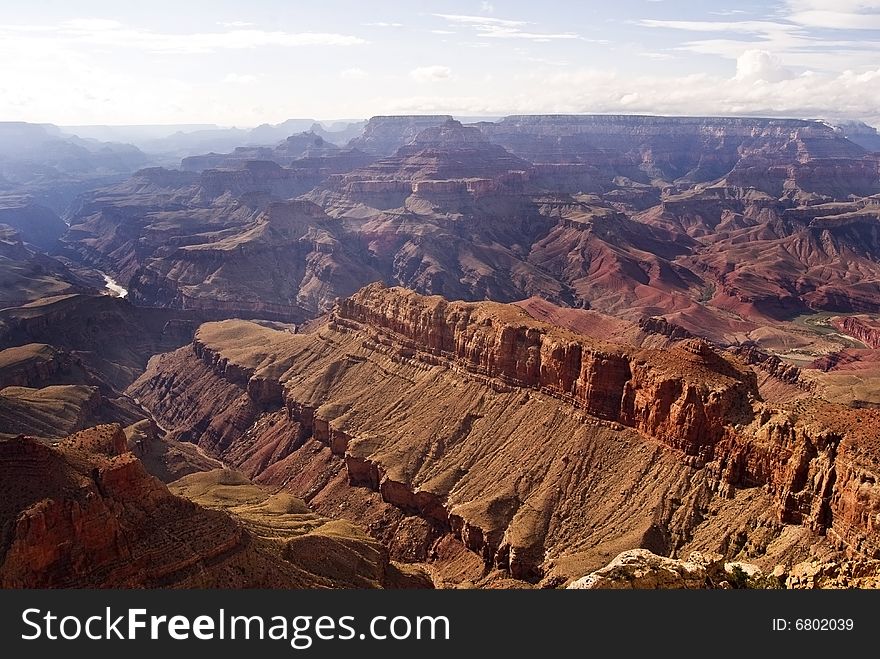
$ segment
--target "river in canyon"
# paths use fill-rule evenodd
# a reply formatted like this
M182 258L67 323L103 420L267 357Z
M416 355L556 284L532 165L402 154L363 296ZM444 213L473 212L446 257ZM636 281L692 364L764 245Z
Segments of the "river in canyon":
M117 297L124 298L128 295L128 290L119 285L114 279L105 273L101 273L105 281L105 285L107 294Z

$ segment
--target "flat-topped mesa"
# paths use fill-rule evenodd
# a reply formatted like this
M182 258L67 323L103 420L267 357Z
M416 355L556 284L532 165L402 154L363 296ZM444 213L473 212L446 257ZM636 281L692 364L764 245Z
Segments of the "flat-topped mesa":
M448 115L415 115L413 116L375 116L368 121L361 136L353 139L348 143L349 147L358 149L374 155L389 155L411 140L423 129L440 125L453 119Z
M443 148L465 148L482 144L488 144L488 139L477 126L464 126L458 120L450 119L442 124L428 127L416 134L412 141L398 149L398 155L415 153L424 148L428 147Z
M564 131L570 134L589 134L606 135L615 133L646 136L651 135L690 134L696 132L710 134L722 132L728 136L748 137L767 136L782 137L786 136L815 137L825 139L841 139L841 135L835 128L821 121L781 118L664 116L646 115L551 115L511 115L494 124L505 129L517 129L530 132L547 132Z
M131 179L133 183L149 184L161 188L179 188L194 184L198 181L198 176L190 172L186 172L156 166L158 167L150 167L139 170L132 174Z
M478 128L471 126L464 126L459 122L451 119L442 124L426 128L418 133L406 144L398 148L393 155L381 159L368 166L339 178L336 183L342 182L349 192L374 191L401 191L406 193L417 190L419 181L434 181L445 184L472 179L486 179L490 184L502 185L512 175L520 180L532 168L530 163L512 154L500 145L490 143ZM465 181L461 191L471 190ZM378 182L386 182L386 187L382 187Z
M754 373L721 356L702 341L692 340L668 351L627 349L537 321L518 308L503 304L448 302L439 296L425 297L406 290L373 284L337 304L334 316L342 326L352 321L399 335L405 348L444 358L471 371L517 386L534 388L566 400L594 416L633 427L703 461L713 459L713 446L729 432L731 422L747 421L751 411L750 401L759 397Z
M264 193L281 199L292 198L308 190L315 183L312 179L293 170L285 168L275 162L267 160L249 160L242 163L240 169L230 170L210 169L200 173L199 182L201 194L200 198L205 201L219 197L226 193L236 196L257 193Z
M877 190L876 164L862 147L846 139L841 132L822 122L806 120L717 117L678 117L597 115L577 116L546 115L542 116L510 116L497 123L482 122L478 124L489 140L534 163L588 163L597 168L591 175L608 187L618 175L646 184L661 181L691 184L712 181L730 174L729 185L755 187L778 196L793 196L795 189L810 194L843 198L852 193L863 195ZM770 181L762 181L769 171Z
M4 349L0 353L0 390L8 386L31 387L37 387L56 375L70 371L72 365L78 361L69 353L46 344L33 343Z
M193 350L197 357L214 371L217 375L247 391L249 398L258 406L267 409L280 406L283 402L283 391L282 386L278 379L256 374L257 369L251 366L242 365L224 356L203 342L197 334L193 340Z

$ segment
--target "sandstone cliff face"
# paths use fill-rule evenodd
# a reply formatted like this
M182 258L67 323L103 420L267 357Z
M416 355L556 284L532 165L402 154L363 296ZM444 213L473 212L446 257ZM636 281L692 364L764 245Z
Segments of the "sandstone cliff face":
M174 484L174 493L147 472L138 458L126 449L126 437L119 425L107 425L84 430L52 446L28 436L0 441L0 529L0 586L7 588L105 587L126 588L163 587L272 587L276 588L359 587L430 587L430 580L418 569L402 571L389 562L387 551L355 526L323 519L310 511L301 501L256 487L241 475L223 470L188 475Z
M870 317L852 316L837 318L833 321L834 326L847 335L855 337L871 348L880 348L880 322Z
M403 337L403 346L450 359L477 373L523 387L535 388L563 398L594 416L623 423L653 436L668 438L668 442L685 453L711 459L711 446L724 435L724 425L746 414L749 398L757 394L754 374L730 363L699 340L676 350L681 366L666 368L660 351L630 354L616 346L604 345L576 335L555 331L522 315L513 314L501 305L448 303L441 298L424 298L401 290L391 291L374 285L339 303L338 317L359 322L373 328L387 329Z
M755 373L736 366L697 339L667 353L644 351L631 354L618 350L612 353L573 337L563 344L559 332L509 316L507 322L499 322L500 310L489 311L493 305L466 305L390 291L374 285L339 305L339 317L400 334L404 348L449 358L475 372L519 386L532 387L559 396L593 416L620 422L694 458L693 465L707 465L727 487L763 485L774 496L781 521L804 524L823 534L836 523L836 534L857 553L875 557L873 503L862 509L865 518L853 525L852 494L846 494L855 476L848 460L837 450L845 434L816 425L794 425L786 416L776 419L759 406Z
M755 373L694 339L666 352L605 344L534 320L516 308L489 303L452 303L375 285L340 303L326 326L312 334L292 335L234 322L202 326L194 346L157 360L131 389L171 432L218 450L235 464L248 464L252 476L286 487L330 509L350 506L364 514L366 501L374 502L373 532L392 544L404 527L388 506L427 521L416 544L451 534L487 562L519 578L534 579L559 571L554 560L571 553L590 564L609 542L641 544L665 553L722 544L734 555L741 530L707 531L707 509L714 497L749 498L754 524L771 532L781 524L799 524L862 557L876 555L876 517L873 486L865 486L877 471L870 446L822 418L797 417L759 402ZM342 466L348 483L378 494L348 494L336 475ZM661 492L678 503L658 508L652 497Z
M0 351L0 390L7 386L36 387L43 384L57 376L69 373L75 361L70 354L56 349L46 344L29 344L22 346L13 347Z
M54 449L26 437L0 443L4 473L4 524L8 527L0 560L0 579L4 587L76 587L99 586L133 587L165 584L199 571L199 566L232 550L244 550L241 529L228 518L198 509L194 504L171 496L160 482L146 474L138 460L126 450L125 436L119 426L104 426L72 436ZM39 477L26 486L28 475Z

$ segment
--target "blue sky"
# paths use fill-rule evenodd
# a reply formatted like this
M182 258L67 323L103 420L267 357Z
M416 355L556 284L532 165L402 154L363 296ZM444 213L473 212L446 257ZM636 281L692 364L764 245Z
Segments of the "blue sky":
M0 118L65 124L206 122L247 126L294 117L359 118L376 114L446 112L466 115L553 112L612 112L671 114L750 114L862 119L880 124L880 0L782 0L775 2L617 0L613 2L513 1L396 2L228 0L135 3L101 0L71 2L33 0L4 3L0 24Z

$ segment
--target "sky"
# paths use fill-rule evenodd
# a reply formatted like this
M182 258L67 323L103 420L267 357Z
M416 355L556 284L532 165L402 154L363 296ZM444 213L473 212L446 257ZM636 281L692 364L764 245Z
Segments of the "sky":
M783 116L830 119L855 118L880 126L880 0L679 1L663 0L564 1L560 0L455 0L450 2L242 0L120 2L116 0L0 0L0 118L62 125L212 123L245 127L293 118L358 119L380 114L448 113L468 116L525 113L596 113Z

